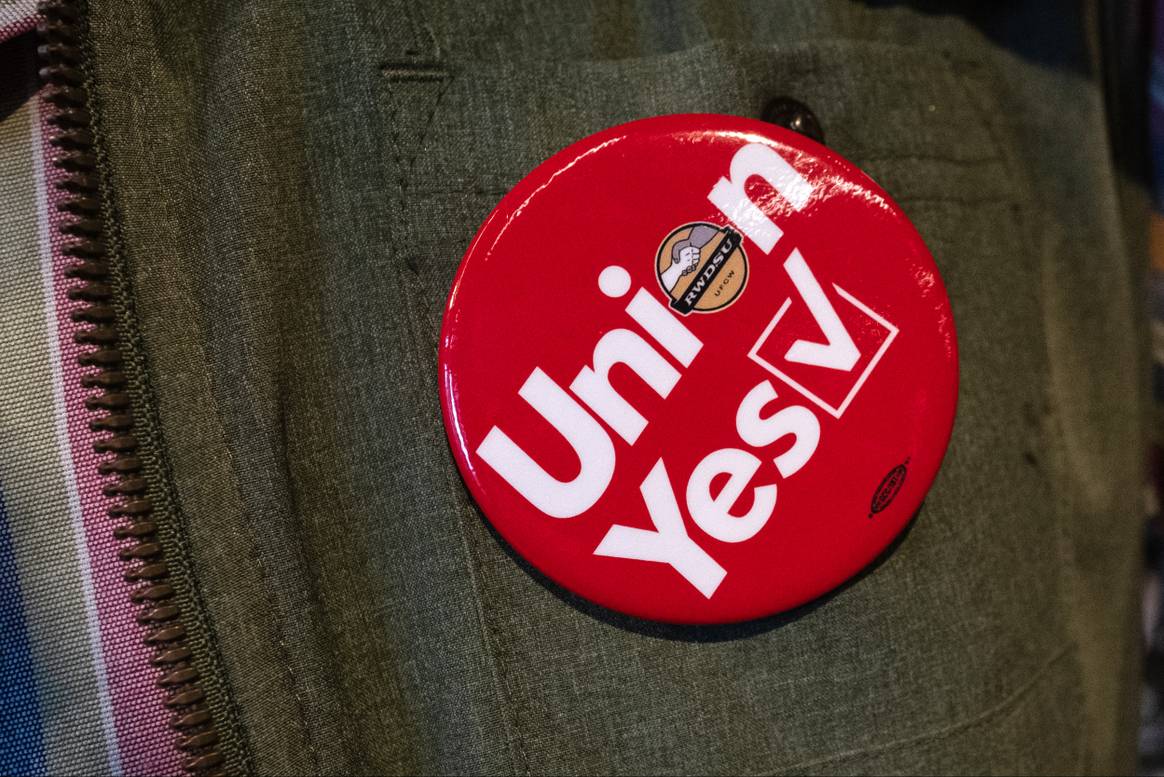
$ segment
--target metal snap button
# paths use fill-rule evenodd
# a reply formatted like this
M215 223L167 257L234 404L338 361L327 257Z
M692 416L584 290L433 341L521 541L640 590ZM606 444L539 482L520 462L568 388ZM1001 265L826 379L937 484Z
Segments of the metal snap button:
M820 122L812 111L803 103L791 97L783 96L772 99L768 102L761 113L762 120L793 131L810 138L820 143L824 144L824 134Z

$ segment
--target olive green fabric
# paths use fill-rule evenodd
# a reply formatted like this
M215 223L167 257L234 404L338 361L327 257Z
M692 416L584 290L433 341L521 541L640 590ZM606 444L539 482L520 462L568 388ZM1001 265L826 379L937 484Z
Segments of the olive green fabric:
M821 2L194 3L94 2L93 47L103 138L140 333L182 528L252 764L260 773L458 773L1109 772L1132 768L1138 667L1139 373L1128 268L1099 92L1082 33L1068 16L1052 25L1017 3L987 11L906 4ZM619 122L676 111L757 115L767 99L792 95L816 111L831 146L869 171L904 207L933 251L953 302L962 359L960 410L945 466L911 530L879 565L831 596L789 615L729 628L671 628L624 619L578 601L529 570L493 535L465 492L446 445L438 404L436 354L441 312L457 264L479 224L503 193L545 157L582 136Z

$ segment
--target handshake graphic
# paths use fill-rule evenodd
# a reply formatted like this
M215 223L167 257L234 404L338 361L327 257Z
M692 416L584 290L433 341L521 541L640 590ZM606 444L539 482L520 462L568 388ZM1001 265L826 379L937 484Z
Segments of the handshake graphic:
M698 224L691 228L691 233L687 238L680 240L673 245L671 251L671 266L661 273L661 280L666 290L670 293L678 282L680 278L696 271L699 265L702 248L721 234L719 230L709 225L703 224Z

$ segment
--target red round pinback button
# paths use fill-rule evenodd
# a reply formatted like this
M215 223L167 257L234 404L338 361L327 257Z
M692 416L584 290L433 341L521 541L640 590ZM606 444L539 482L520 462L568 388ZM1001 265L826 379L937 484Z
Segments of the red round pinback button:
M558 584L593 602L633 616L687 625L733 622L778 613L808 602L856 575L885 549L916 513L938 470L952 429L957 393L956 337L948 299L931 254L901 209L861 170L822 145L767 123L720 115L674 115L631 122L582 139L539 165L497 204L468 248L448 298L439 355L443 417L457 464L484 515L521 556Z

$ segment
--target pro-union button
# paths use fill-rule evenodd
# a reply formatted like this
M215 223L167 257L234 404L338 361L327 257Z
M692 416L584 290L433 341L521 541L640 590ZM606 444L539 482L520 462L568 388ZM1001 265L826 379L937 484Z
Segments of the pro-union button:
M909 523L934 479L947 446L957 403L957 351L949 302L932 256L902 210L859 168L810 139L765 122L718 115L674 115L633 122L586 137L538 166L497 204L468 248L448 298L440 345L440 386L445 425L458 466L480 510L512 547L546 576L586 599L633 616L689 625L741 621L796 608L840 585L872 562Z

